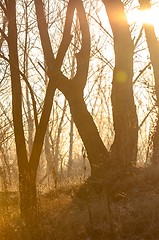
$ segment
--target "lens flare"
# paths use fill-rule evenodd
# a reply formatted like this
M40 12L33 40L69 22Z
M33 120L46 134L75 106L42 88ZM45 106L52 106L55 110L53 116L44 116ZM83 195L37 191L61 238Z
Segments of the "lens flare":
M121 84L126 82L127 80L127 73L124 71L118 71L116 74L115 78L117 82Z

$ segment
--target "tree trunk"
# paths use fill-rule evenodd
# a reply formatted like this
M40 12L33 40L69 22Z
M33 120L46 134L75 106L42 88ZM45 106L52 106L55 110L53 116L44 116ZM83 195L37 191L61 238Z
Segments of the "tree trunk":
M67 175L69 178L71 170L72 166L73 154L73 137L74 127L74 123L72 118L71 116L70 123L70 131L69 136L70 134L69 143L69 156L68 160Z
M19 174L19 178L20 196L20 200L21 198L20 205L23 218L26 218L28 221L33 212L35 213L37 207L36 190L36 180L35 182L32 178L31 180L31 174L25 171L25 173L21 174Z
M54 156L53 157L52 147L50 141L50 135L49 124L46 131L44 146L45 146L45 154L47 167L46 170L47 168L46 173L46 177L45 175L44 180L47 176L48 184L49 189L53 188L51 187L52 185L53 180L52 177L53 162Z
M8 31L9 62L10 64L11 79L12 95L12 104L13 118L15 141L19 172L19 184L20 200L21 214L24 220L25 225L27 230L32 235L33 226L36 226L36 213L37 209L36 186L36 178L38 166L43 144L44 138L46 131L52 107L53 99L55 90L54 81L53 79L49 80L48 86L46 92L43 108L39 124L38 123L37 127L31 153L30 159L28 159L23 125L22 102L22 92L20 74L19 68L18 49L17 39L18 35L17 33L16 16L16 0L8 0L7 5Z
M102 141L97 128L95 124L91 115L87 109L86 105L84 101L82 93L77 92L77 88L76 92L72 90L70 95L66 96L68 100L70 108L71 113L75 124L78 130L80 136L86 149L91 168L91 175L95 177L100 177L101 171L104 165L108 164L109 160L109 154L103 142Z
M112 91L111 100L112 98L112 105L114 126L115 136L114 142L111 149L111 154L113 161L117 162L117 164L123 167L131 166L136 164L137 154L138 128L138 123L135 104L134 103L133 90L133 86L132 82L133 78L133 50L134 48L130 33L129 28L124 11L124 7L121 1L119 0L112 1L110 0L107 1L103 0L104 5L105 5L110 23L114 37L115 66L113 74Z
M19 175L19 187L20 199L20 203L21 217L23 222L24 220L25 226L24 224L23 234L26 238L27 239L36 239L36 233L38 224L37 221L37 200L36 183L36 179L31 177L31 173L28 171L26 171L21 174L20 172Z
M17 156L18 161L19 175L19 186L20 196L21 214L25 220L26 226L28 222L29 224L28 217L28 212L30 213L31 208L30 204L31 202L29 198L33 199L30 195L31 189L28 190L29 180L28 167L29 167L24 133L22 117L22 99L21 84L19 72L18 50L17 47L17 38L16 15L16 4L14 0L9 0L8 3L8 41L9 51L10 69L11 75L12 97L12 103L13 119L15 139ZM35 194L34 199L35 203L36 201L36 196ZM34 203L34 208L36 211L36 206ZM35 187L33 191L36 191L36 185ZM35 185L35 182L31 183Z
M155 165L159 164L159 114L158 112L157 119L157 123L154 134L153 139L153 146L152 155L150 160L153 165Z
M155 34L155 31L153 25L144 24L143 27L144 27L147 43L150 55L150 58L153 69L155 82L156 103L158 113L157 116L157 123L154 134L153 141L153 151L151 159L151 162L154 164L158 164L159 162L159 43ZM146 5L148 7L150 7L150 1L147 1L148 6ZM140 1L141 6L142 8L142 4L146 4L144 2Z

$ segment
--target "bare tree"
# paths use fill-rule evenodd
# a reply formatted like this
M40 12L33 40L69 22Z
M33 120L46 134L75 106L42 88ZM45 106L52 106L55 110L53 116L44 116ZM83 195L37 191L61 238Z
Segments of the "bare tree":
M36 131L34 139L31 154L29 158L28 156L24 133L23 121L22 106L22 101L21 74L19 67L19 63L17 43L17 34L16 11L16 4L15 0L10 0L3 5L3 10L8 20L8 35L6 39L8 44L9 52L9 60L11 77L12 95L12 101L13 121L17 155L19 172L19 181L20 201L21 213L28 227L29 231L33 228L32 224L36 223L37 198L36 193L36 179L40 156L43 144L45 134L51 110L52 106L53 99L55 87L54 82L50 78L47 89L41 116L40 120L36 127Z
M106 8L112 30L114 37L115 66L113 74L112 92L111 99L112 97L113 119L114 121L115 139L111 149L111 153L113 160L117 161L117 164L126 167L136 164L137 152L138 130L138 124L135 103L134 105L133 88L133 58L134 50L133 41L131 40L131 36L129 28L124 11L124 6L120 0L114 1L103 1ZM125 46L127 50L125 52Z
M143 23L143 28L145 32L146 39L150 55L151 64L152 64L155 82L155 86L156 102L157 110L159 107L159 87L158 89L159 81L159 43L155 34L154 26L150 24ZM159 111L157 114L157 122L153 138L153 148L152 155L151 159L152 163L157 164L159 161ZM142 10L151 8L151 5L150 0L142 1L144 0L139 0L140 6Z
M36 10L38 22L39 30L41 38L42 45L48 69L53 69L53 65L56 71L51 74L55 76L56 82L56 86L62 91L69 103L71 113L74 121L87 151L88 156L90 163L92 171L92 175L97 175L100 167L109 155L100 137L96 126L94 122L92 117L88 111L85 103L83 97L83 92L86 82L89 63L90 51L90 39L89 30L86 18L84 9L81 1L74 1L70 0L68 4L65 27L63 34L63 38L57 54L56 61L52 51L50 41L47 30L47 26L44 24L45 18L43 10L43 6L41 1L35 1ZM64 76L60 70L63 62L64 57L72 39L71 34L71 29L74 13L75 8L77 9L77 13L79 18L80 26L82 37L82 45L80 50L77 56L77 68L76 75L70 80ZM50 73L48 70L48 77Z
M35 97L36 96L30 84L28 70L28 43L27 20L25 28L25 39L23 47L23 73L20 69L21 61L18 52L18 38L16 16L16 0L9 0L0 5L0 6L8 20L8 34L5 33L5 28L1 30L3 37L2 46L4 41L8 43L9 53L9 59L2 55L3 58L10 66L13 108L13 121L19 172L21 212L26 222L31 226L30 216L33 219L36 214L37 199L36 192L36 184L37 172L45 135L46 133L45 150L48 161L52 161L50 151L50 143L49 138L50 132L48 124L52 106L55 89L61 90L68 102L72 117L70 132L70 163L72 159L73 133L73 120L74 121L87 153L84 153L84 159L88 156L91 168L91 173L92 177L105 179L107 175L109 176L109 170L119 169L123 169L134 166L136 163L138 132L138 124L135 103L134 105L133 78L133 62L134 46L129 28L124 11L124 6L122 2L118 0L112 1L103 1L109 20L113 35L113 39L109 36L114 46L115 67L106 59L99 73L100 77L96 90L97 96L93 103L94 109L107 101L106 94L106 90L102 88L102 83L107 80L108 75L103 76L102 68L108 65L113 72L112 89L111 97L115 138L110 153L105 146L94 120L95 116L88 111L88 107L84 98L84 91L88 78L89 67L91 52L91 45L90 30L88 22L90 14L86 15L86 11L81 0L72 0L60 3L67 7L66 15L65 21L64 28L60 28L61 34L61 43L53 42L51 36L52 32L49 28L50 12L45 9L45 3L41 0L34 0L36 12L37 21L45 63L39 61L40 73L38 68L35 68L40 77L45 81L46 74L49 81L43 86L46 91L45 98L39 104L39 113L36 104L41 96ZM57 132L57 141L54 141L54 159L57 163L57 171L59 163L59 151L60 141L62 134L62 127L67 108L66 100L61 111ZM31 120L34 116L34 125L29 125L31 135L30 154L28 154L25 133L24 116ZM25 80L28 106L27 115L23 115L23 92L22 78ZM94 50L93 55L97 50L99 59L105 59L100 50L95 48L96 43L94 40L93 45ZM98 110L94 110L101 123L103 122L102 110L100 115ZM77 33L73 32L76 18L79 28ZM32 136L32 132L36 132L33 140ZM29 60L34 67L34 63L29 59ZM109 35L105 30L105 36ZM103 97L98 99L99 94ZM108 106L110 112L111 106ZM50 0L46 3L50 4ZM67 52L71 52L70 56ZM92 85L96 84L96 80Z

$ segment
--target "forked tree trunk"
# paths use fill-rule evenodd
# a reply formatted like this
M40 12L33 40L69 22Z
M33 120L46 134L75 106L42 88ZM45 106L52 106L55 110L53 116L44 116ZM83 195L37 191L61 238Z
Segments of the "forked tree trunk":
M55 90L54 81L53 79L49 79L48 87L47 88L43 107L41 116L40 121L37 125L35 136L32 148L30 159L28 158L23 125L22 102L22 92L20 75L19 66L17 37L16 12L16 0L7 0L7 10L6 12L8 20L8 38L9 56L9 60L11 76L12 98L12 107L13 117L14 131L19 173L19 184L20 200L21 214L25 222L27 230L29 231L30 235L32 235L32 230L36 223L37 202L36 193L36 178L38 166L43 144L44 138L46 131L52 107L53 99Z
M47 26L44 21L45 17L43 13L41 1L35 0L38 16L38 22L43 21L42 25L39 24L40 35L47 66L51 74L53 74L52 70L54 66L56 66L57 84L58 89L63 92L69 103L71 113L76 126L86 149L92 172L92 176L100 176L102 167L110 164L109 154L102 141L97 128L92 117L88 111L83 98L83 90L85 86L87 77L90 53L90 38L89 29L83 6L81 1L69 1L65 27L64 28L64 35L55 61L47 31ZM123 4L119 1L103 1L107 8L114 36L114 41L116 62L114 71L112 99L114 123L115 135L115 140L112 149L112 158L117 160L118 164L125 166L131 165L136 162L137 146L137 134L138 130L137 125L137 118L133 95L132 85L133 71L133 45L124 12ZM77 56L77 73L73 79L69 80L64 77L60 71L64 56L71 41L71 27L73 19L74 8L76 8L78 14L82 36L82 44L81 49ZM121 14L125 21L115 20L115 21L114 12L117 16ZM127 52L124 51L126 47Z
M18 52L17 45L17 38L16 15L16 5L15 0L9 0L8 3L8 43L9 51L10 69L11 75L12 97L12 106L13 116L14 130L16 146L17 157L18 161L19 175L19 185L20 197L21 213L26 222L28 217L26 213L30 208L29 203L30 205L31 200L29 200L31 190L28 191L28 186L30 182L30 178L28 170L29 167L25 140L23 127L22 114L22 99L21 84L19 72ZM34 207L36 210L36 207L34 203ZM36 183L32 183L33 186ZM32 196L31 199L33 200ZM35 198L34 201L36 202Z

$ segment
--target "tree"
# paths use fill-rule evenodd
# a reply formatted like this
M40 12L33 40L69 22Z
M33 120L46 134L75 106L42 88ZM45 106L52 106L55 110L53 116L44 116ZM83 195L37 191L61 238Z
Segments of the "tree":
M0 30L3 37L2 46L5 40L8 44L9 54L9 58L2 56L4 60L8 62L10 66L10 73L12 90L13 118L14 131L19 171L20 201L21 205L21 213L30 229L36 215L37 198L36 193L36 183L37 173L45 135L49 150L45 144L46 155L51 159L49 140L49 132L48 124L53 102L54 94L56 89L60 90L67 100L70 108L71 116L77 128L87 154L91 168L91 174L92 178L103 180L110 178L108 182L113 182L110 172L120 170L119 174L123 175L136 164L138 132L138 123L135 104L134 105L133 78L133 62L134 46L129 27L126 18L123 4L120 0L110 1L102 1L108 16L113 35L115 66L113 70L112 89L111 98L112 102L113 122L115 137L110 152L106 147L101 137L92 115L88 110L84 97L84 90L87 83L91 52L91 37L89 25L90 12L86 15L87 9L81 0L70 0L68 2L60 2L59 4L66 6L66 15L64 27L60 29L62 38L59 47L56 38L53 43L51 36L51 29L49 27L50 11L46 17L45 5L42 0L35 0L30 2L35 7L37 23L41 42L37 47L43 50L42 65L39 60L40 69L44 72L40 76L45 79L47 74L48 82L44 84L46 88L46 95L39 108L41 112L41 116L38 115L36 103L38 98L35 99L35 94L31 86L30 77L27 73L27 60L25 58L23 72L21 70L20 54L18 54L18 36L16 16L17 9L15 0L9 0L0 5L2 10L8 20L8 33L6 34L5 27ZM28 152L25 137L23 98L23 87L22 78L26 85L28 100L28 111L33 108L32 114L28 118L34 117L34 129L35 133L34 138L30 146L30 155ZM61 126L67 109L65 101L62 111L55 150L55 157L58 161L59 143L61 132ZM107 76L101 76L103 77L98 86L98 93L102 85L101 82L107 80ZM23 56L27 54L27 39L24 42L24 49ZM72 135L72 126L71 124L70 136L70 144L72 147L73 142ZM103 98L101 102L106 100L106 94L102 88L102 94ZM64 61L66 61L71 69L65 68ZM76 21L77 33L73 32ZM112 67L108 60L104 62L108 64ZM116 171L115 177L120 178ZM25 34L27 38L27 23ZM101 59L105 58L99 53ZM70 160L72 151L70 147ZM105 30L105 37L108 33ZM37 73L40 70L36 68ZM30 106L30 98L32 101ZM51 23L56 20L56 17Z
M155 82L155 86L156 102L157 110L158 112L159 102L159 87L158 89L159 81L159 67L158 69L159 63L159 43L155 34L154 26L149 24L143 23L143 28L145 32L146 39L150 55L151 64L152 64ZM152 163L157 164L159 161L159 113L157 113L157 120L156 127L153 138L153 146L152 155L151 159ZM144 0L139 0L140 6L140 8L143 10L152 8L151 7L151 5L150 0L142 1Z
M81 1L74 1L70 0L68 4L65 27L63 34L63 38L57 54L56 61L52 51L50 41L47 30L47 25L43 23L45 22L45 17L42 2L40 1L35 1L36 11L39 30L40 36L46 63L48 69L53 69L53 65L56 71L51 74L56 77L56 85L59 90L64 94L69 103L71 113L74 121L87 151L88 156L90 163L92 171L92 175L97 175L99 165L103 163L108 156L109 155L100 137L96 126L94 122L92 117L88 111L85 103L83 97L83 91L86 83L89 61L90 44L90 40L89 31L84 9ZM82 44L80 52L77 55L77 71L75 76L70 80L65 77L60 70L62 65L65 54L71 41L71 27L75 8L77 9L77 13L79 18L80 26L82 34ZM48 70L48 76L50 74Z
M110 1L105 1L103 0L108 16L113 34L114 38L115 67L113 72L112 95L111 94L112 102L113 114L115 137L114 142L111 150L112 158L116 161L118 165L125 167L132 165L136 165L137 157L138 126L137 116L133 93L133 61L134 47L129 28L124 11L124 6L120 0ZM125 45L127 49L125 52Z
M60 76L56 84L58 88L62 91L69 103L71 113L87 152L91 167L92 172L92 176L100 176L104 165L110 165L110 158L109 153L101 139L96 126L87 108L83 98L83 91L86 84L90 53L90 41L89 30L84 8L83 7L81 1L69 1L67 10L65 28L64 27L63 37L56 60ZM138 130L137 125L137 118L133 95L132 83L133 73L133 45L127 21L125 16L123 4L119 1L113 3L103 1L106 7L114 35L116 64L114 71L113 90L112 94L113 114L114 120L115 140L112 149L112 161L115 161L122 166L127 167L136 163L137 147L137 134ZM77 70L75 75L71 81L67 79L60 72L60 68L67 49L71 43L71 29L75 8L77 9L82 37L81 49L77 55ZM117 22L113 20L115 14L120 13L121 20L121 35L119 32ZM40 30L44 54L46 51L47 47L52 48L49 44L49 40L42 40L42 30ZM123 49L126 43L128 47L127 54L123 54ZM42 16L42 14L38 13L38 5L37 7L37 16ZM55 60L54 56L52 54L52 62ZM46 62L48 66L51 64Z
M21 213L30 231L33 226L32 225L35 220L37 207L36 184L36 178L39 161L44 139L45 134L51 110L52 106L53 99L55 88L54 83L51 78L49 80L41 116L39 123L36 126L36 131L34 139L31 154L29 158L27 151L24 133L23 121L22 106L22 100L21 77L21 73L19 69L19 64L17 44L17 36L16 13L16 4L15 0L9 0L3 8L4 11L8 20L8 34L7 39L9 51L9 60L11 77L12 95L12 101L13 121L17 155L19 172L19 181L20 201ZM37 119L37 115L33 117Z

